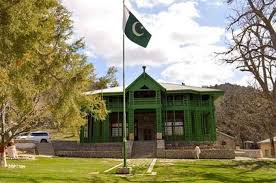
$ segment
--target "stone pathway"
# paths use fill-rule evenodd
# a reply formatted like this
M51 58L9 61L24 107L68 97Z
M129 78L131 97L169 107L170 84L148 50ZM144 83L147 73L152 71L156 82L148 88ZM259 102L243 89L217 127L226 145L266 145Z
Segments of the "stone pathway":
M128 159L129 166L133 167L140 166L147 166L151 163L152 159L130 159L129 161Z
M121 164L115 165L115 166L108 169L103 172L106 173L107 173L116 168L122 165L123 165L123 163L119 163Z
M239 161L252 160L252 158L244 157L235 157L235 159L233 160Z
M155 163L156 165L157 159L155 158L153 159L131 159L127 160L127 165L130 169L135 170L136 168L136 172L135 175L156 175L157 173L153 171L154 169ZM104 173L108 173L117 168L123 165L123 163L120 163L104 171ZM117 175L120 176L128 176L126 175ZM137 171L138 168L138 173Z
M153 169L155 164L156 164L157 159L155 158L154 158L151 163L147 171L148 174L152 174Z

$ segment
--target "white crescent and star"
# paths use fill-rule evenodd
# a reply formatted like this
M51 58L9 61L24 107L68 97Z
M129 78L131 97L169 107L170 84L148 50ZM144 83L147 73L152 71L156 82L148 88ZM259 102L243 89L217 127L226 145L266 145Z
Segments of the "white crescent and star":
M141 33L137 32L136 26L138 26L136 25L140 23L137 21L134 23L133 22L132 29L133 34L139 37L143 35L145 34L143 33ZM143 28L142 24L140 28L142 29Z

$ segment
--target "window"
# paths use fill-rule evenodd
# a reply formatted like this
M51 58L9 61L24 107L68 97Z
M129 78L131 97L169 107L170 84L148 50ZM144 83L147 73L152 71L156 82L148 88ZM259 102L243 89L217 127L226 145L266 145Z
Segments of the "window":
M146 90L144 89L149 89L145 84L143 87L140 88L143 89Z
M186 101L190 100L189 99L189 94L184 94L183 96L183 100Z
M18 136L28 136L29 133L27 132L23 133L22 133Z
M170 136L172 136L173 132L172 128L173 130L173 122L165 122L165 135Z
M174 96L170 95L168 96L167 97L167 104L169 105L173 105L173 97Z
M204 101L209 100L209 95L202 95L202 100Z
M31 136L48 136L48 133L43 132L39 133L40 132L36 133L31 133Z
M156 92L152 90L148 90L146 91L135 91L134 93L134 97L137 98L154 98L156 96Z
M84 128L84 137L87 138L88 136L88 129L87 124Z
M111 136L114 137L118 137L122 136L122 123L112 123L111 132Z
M174 135L183 135L183 122L174 122Z
M167 112L165 126L165 135L170 136L174 135L178 136L183 135L184 127L184 112L180 111L174 112L170 111L172 112Z
M174 134L177 135L183 135L184 126L183 122L184 124L184 112L180 111L176 111L175 114L174 130Z
M210 113L208 112L206 112L201 115L201 120L202 134L208 134L209 132L209 126L208 128L209 122L209 117Z
M176 95L175 98L175 103L178 104L183 104L183 96L181 95Z
M111 137L120 137L122 136L123 118L123 113L121 112L114 112L110 114L110 127ZM128 124L126 124L126 129L127 129L126 133L128 134Z

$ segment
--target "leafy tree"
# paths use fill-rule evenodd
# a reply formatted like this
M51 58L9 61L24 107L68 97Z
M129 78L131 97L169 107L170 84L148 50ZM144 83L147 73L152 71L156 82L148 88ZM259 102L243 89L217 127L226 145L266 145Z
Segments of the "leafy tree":
M116 78L116 74L118 71L116 67L112 66L110 67L109 67L107 72L106 75L98 78L94 75L91 76L91 83L90 90L104 89L105 88L114 87L119 86L119 84Z
M107 112L103 101L98 96L90 97L83 95L89 84L90 80L89 76L92 71L92 65L86 63L86 57L79 51L85 46L82 40L72 41L72 23L70 19L70 14L61 4L59 0L0 0L0 108L0 128L1 166L6 167L5 147L10 140L20 133L39 127L48 121L48 119L53 119L62 126L65 125L74 127L79 126L84 122L83 116L86 115L80 111L81 106L85 106L87 110L93 114L95 118L104 119Z
M235 64L238 69L245 72L249 72L256 81L259 87L262 92L262 96L265 97L268 102L262 105L269 104L272 111L272 117L271 122L276 124L276 46L276 0L243 0L243 1L229 0L228 3L237 3L237 5L234 9L234 15L230 17L230 21L228 29L231 33L231 39L228 50L224 54L224 60L226 63ZM268 134L271 142L271 155L275 158L275 148L273 140L272 128Z

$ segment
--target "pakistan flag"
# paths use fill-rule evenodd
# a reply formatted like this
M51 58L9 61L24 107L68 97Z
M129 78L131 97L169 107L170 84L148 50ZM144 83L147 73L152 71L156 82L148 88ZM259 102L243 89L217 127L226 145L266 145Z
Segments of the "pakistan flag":
M124 12L123 27L125 34L130 40L139 45L145 48L146 48L148 44L151 37L151 35L145 28L131 12L125 7Z

